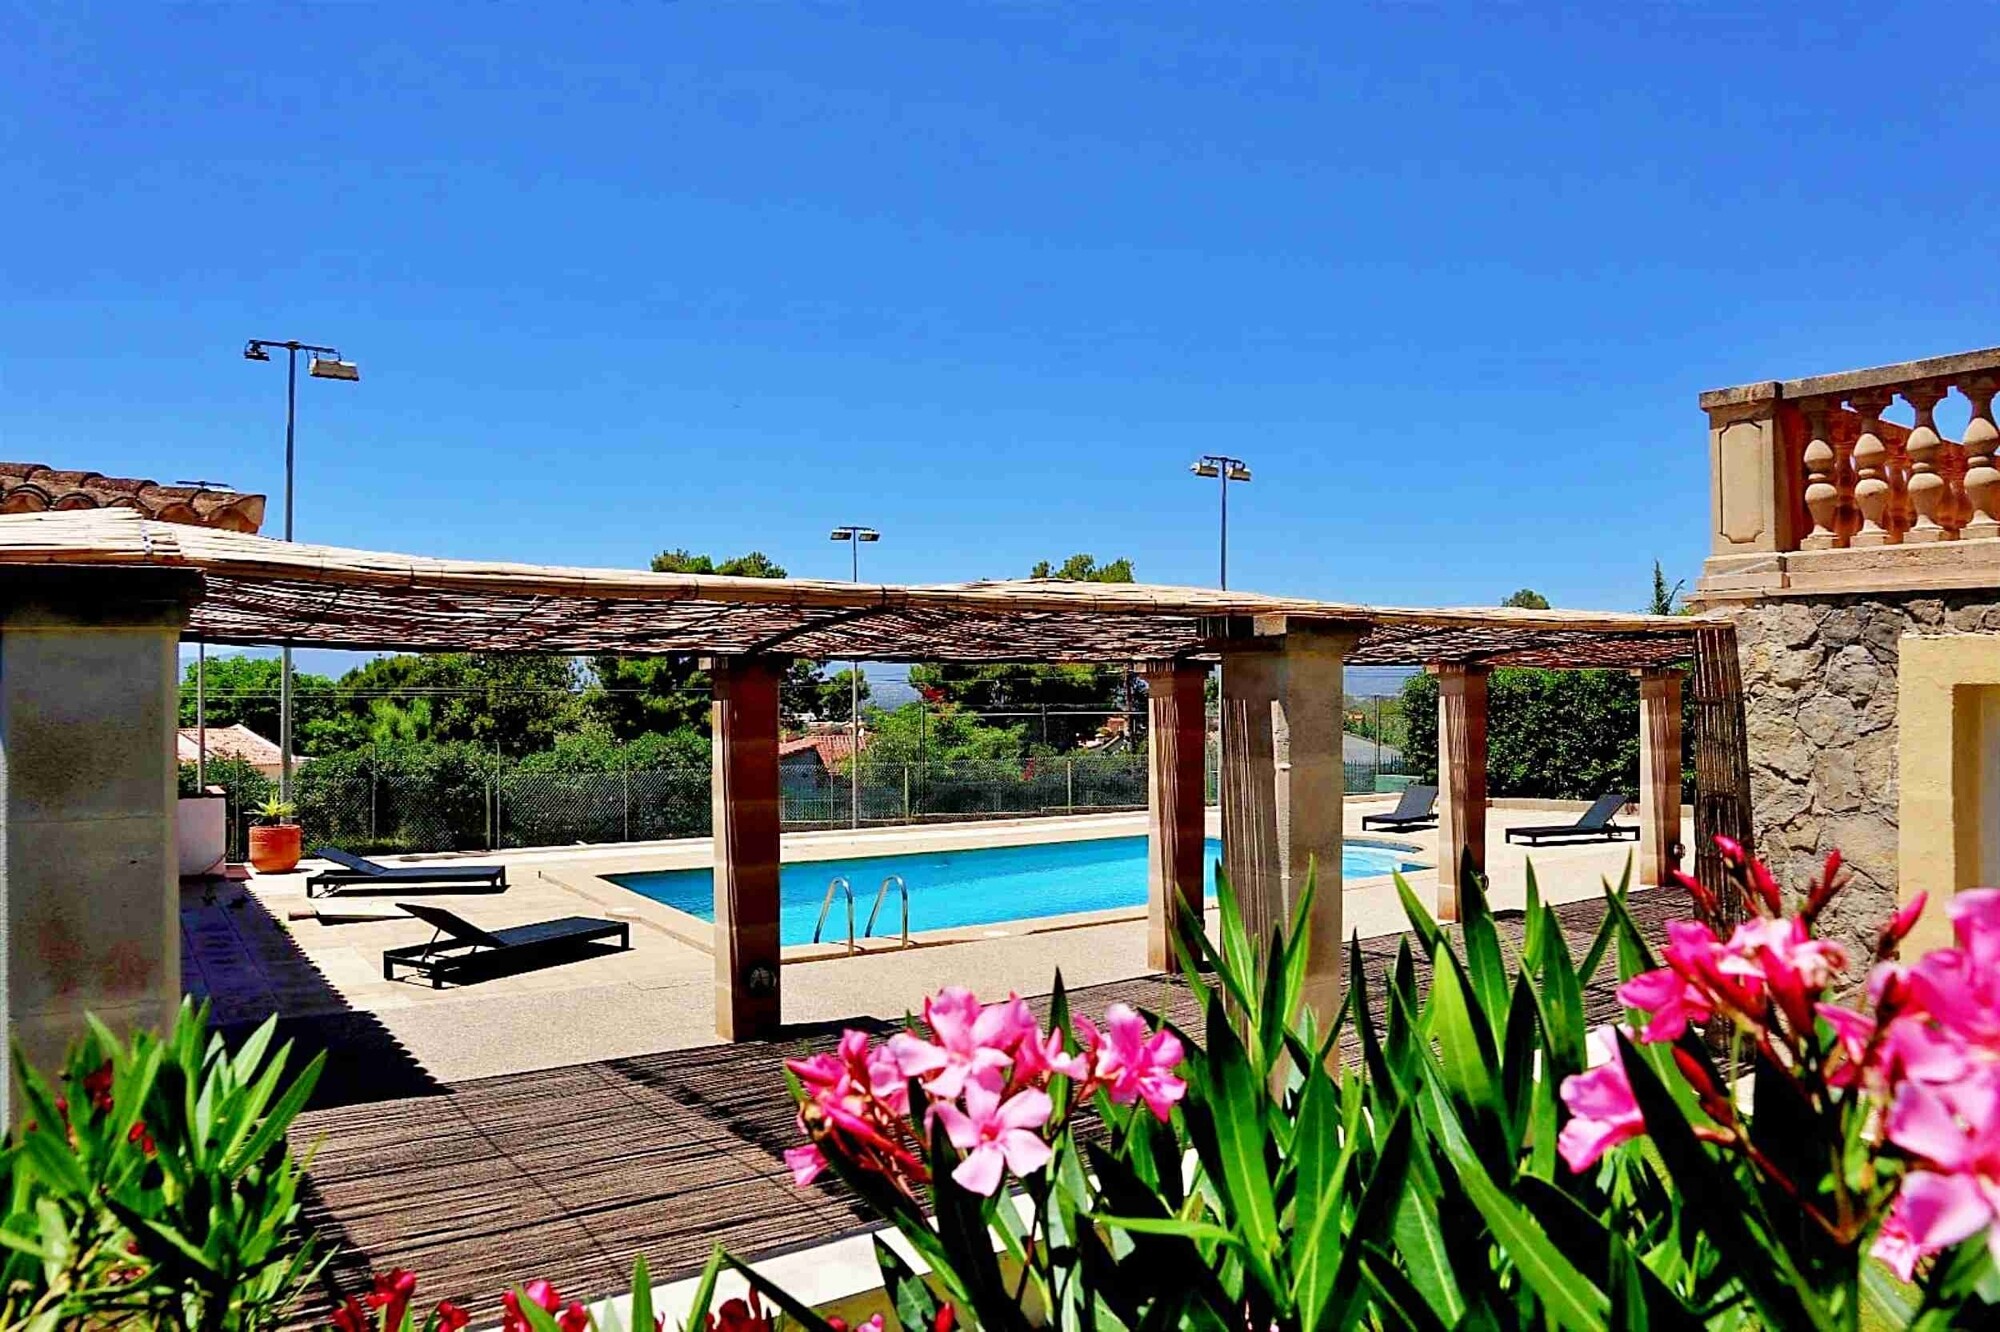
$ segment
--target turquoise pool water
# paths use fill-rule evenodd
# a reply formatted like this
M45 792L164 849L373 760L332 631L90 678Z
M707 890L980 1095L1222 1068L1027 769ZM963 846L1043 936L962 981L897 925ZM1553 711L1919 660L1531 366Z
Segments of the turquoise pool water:
M1143 905L1146 897L1146 838L1141 836L1010 847L997 847L785 864L781 871L781 940L787 944L808 943L830 879L846 876L855 896L857 936L865 931L869 909L885 876L902 875L909 889L912 932L1004 922L1025 918ZM705 869L631 872L603 876L620 886L705 920L713 919L713 873ZM1343 848L1344 879L1383 875L1415 863L1391 847L1348 841ZM879 936L894 936L899 930L899 907L892 887L874 931ZM837 901L827 922L826 938L846 938L844 906ZM1207 841L1206 890L1212 895L1220 841Z

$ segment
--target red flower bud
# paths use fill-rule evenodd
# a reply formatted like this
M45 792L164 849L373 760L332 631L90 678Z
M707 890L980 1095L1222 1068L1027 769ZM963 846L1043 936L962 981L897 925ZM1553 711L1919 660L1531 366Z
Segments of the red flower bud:
M1696 1094L1702 1110L1717 1122L1725 1125L1733 1122L1733 1113L1727 1098L1721 1091L1702 1062L1686 1050L1676 1046L1671 1050L1674 1060L1683 1077Z
M1714 917L1718 909L1717 899L1699 880L1690 875L1678 870L1670 871L1672 879L1689 894L1698 912L1705 917Z
M1751 882L1769 914L1774 917L1783 915L1782 891L1775 877L1765 863L1759 859L1752 859L1747 863Z
M1896 911L1882 932L1882 943L1886 949L1892 949L1908 936L1921 916L1927 904L1927 893L1920 892Z

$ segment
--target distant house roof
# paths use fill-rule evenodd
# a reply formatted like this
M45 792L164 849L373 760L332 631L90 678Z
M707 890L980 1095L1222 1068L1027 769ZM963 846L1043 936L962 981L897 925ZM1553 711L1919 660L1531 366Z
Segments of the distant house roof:
M831 729L816 730L806 735L780 741L779 756L781 760L809 753L815 754L822 766L829 769L850 759L854 751L852 732L844 728L836 731ZM865 751L871 737L864 729L861 738L861 748Z
M107 477L91 471L53 469L42 463L0 461L0 514L11 514L123 507L165 521L250 534L257 533L265 513L265 496L200 485L164 485L148 479Z
M205 733L208 757L240 759L256 767L276 769L282 764L281 750L278 745L239 723L224 727L209 727ZM194 727L183 727L178 730L177 750L180 761L195 762L201 743L201 731Z

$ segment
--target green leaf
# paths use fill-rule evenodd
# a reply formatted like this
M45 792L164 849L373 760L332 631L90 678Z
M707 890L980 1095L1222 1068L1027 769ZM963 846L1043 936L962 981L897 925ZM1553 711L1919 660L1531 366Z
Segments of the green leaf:
M927 1332L935 1326L940 1305L932 1290L879 1234L874 1242L877 1263L884 1280L884 1289L890 1296L898 1323L908 1332Z
M1610 1302L1603 1292L1585 1277L1548 1239L1537 1222L1503 1193L1474 1154L1461 1144L1447 1144L1461 1187L1528 1287L1533 1290L1557 1325L1578 1332L1600 1332L1607 1327Z
M1278 1287L1273 1265L1280 1242L1265 1128L1263 1087L1220 1006L1210 1012L1206 1057L1209 1090L1215 1099L1213 1111L1217 1164L1252 1266L1265 1286L1276 1294Z
M652 1332L655 1326L650 1272L645 1258L642 1253L635 1258L632 1276L629 1306L629 1323L634 1332ZM707 1294L712 1298L712 1273L716 1268L716 1261L712 1258L704 1270L704 1279L710 1283ZM699 1285L695 1293L699 1296L705 1293Z
M1244 1242L1235 1232L1213 1223L1173 1217L1124 1217L1112 1215L1100 1215L1093 1218L1104 1225L1131 1233L1182 1238L1199 1243L1212 1243L1234 1248L1241 1247Z
M1406 1108L1393 1122L1383 1140L1383 1145L1357 1204L1340 1259L1327 1288L1302 1290L1297 1303L1300 1328L1344 1328L1352 1326L1362 1309L1362 1246L1354 1238L1385 1234L1408 1181L1414 1126L1413 1116Z
M1486 1022L1474 1015L1469 984L1454 952L1446 946L1436 953L1431 998L1431 1031L1442 1048L1441 1071L1446 1088L1461 1099L1496 1118L1504 1112L1500 1092L1491 1075L1499 1064L1492 1031Z
M1404 1332L1447 1332L1457 1321L1454 1316L1449 1324L1441 1318L1410 1279L1397 1266L1391 1253L1373 1242L1363 1242L1362 1273L1375 1293L1378 1313L1384 1314L1388 1325Z
M1456 1325L1465 1308L1439 1223L1436 1197L1417 1177L1419 1172L1413 1169L1411 1184L1400 1201L1393 1227L1395 1246L1407 1268L1408 1280L1434 1314L1448 1324Z
M1356 1149L1356 1134L1343 1137L1336 1109L1334 1086L1321 1070L1314 1070L1300 1103L1296 1138L1300 1144L1294 1194L1295 1217L1290 1247L1293 1299L1303 1305L1309 1290L1321 1301L1331 1288L1341 1246L1341 1225L1347 1206L1346 1177Z
M1509 974L1481 876L1471 867L1469 849L1460 871L1461 930L1466 952L1466 965L1473 992L1479 1000L1479 1015L1495 1040L1500 1035L1509 1003Z
M1435 953L1442 932L1432 915L1412 889L1400 871L1396 871L1391 875L1405 913L1421 942L1427 956Z

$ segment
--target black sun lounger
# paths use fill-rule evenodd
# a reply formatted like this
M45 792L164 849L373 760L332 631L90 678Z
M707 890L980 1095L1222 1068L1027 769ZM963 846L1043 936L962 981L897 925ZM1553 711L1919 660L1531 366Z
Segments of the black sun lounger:
M397 980L396 968L403 967L429 978L433 988L442 988L447 981L465 981L569 959L583 952L581 944L615 940L620 950L630 949L629 923L586 917L570 917L487 932L444 908L399 902L396 906L435 929L432 939L425 944L391 948L384 951L384 979Z
M1411 786L1404 789L1398 804L1391 812L1363 816L1362 823L1363 830L1377 827L1399 829L1435 822L1435 807L1438 791L1435 786Z
M500 892L507 888L505 866L495 865L387 866L330 846L322 846L312 852L313 857L331 862L337 868L315 872L306 879L306 894L310 898L333 892L345 886L375 885L404 887L426 885Z
M1640 830L1637 826L1611 823L1611 819L1632 800L1628 794L1610 793L1599 797L1574 824L1513 827L1507 830L1505 840L1509 843L1541 844L1595 841L1639 840Z

